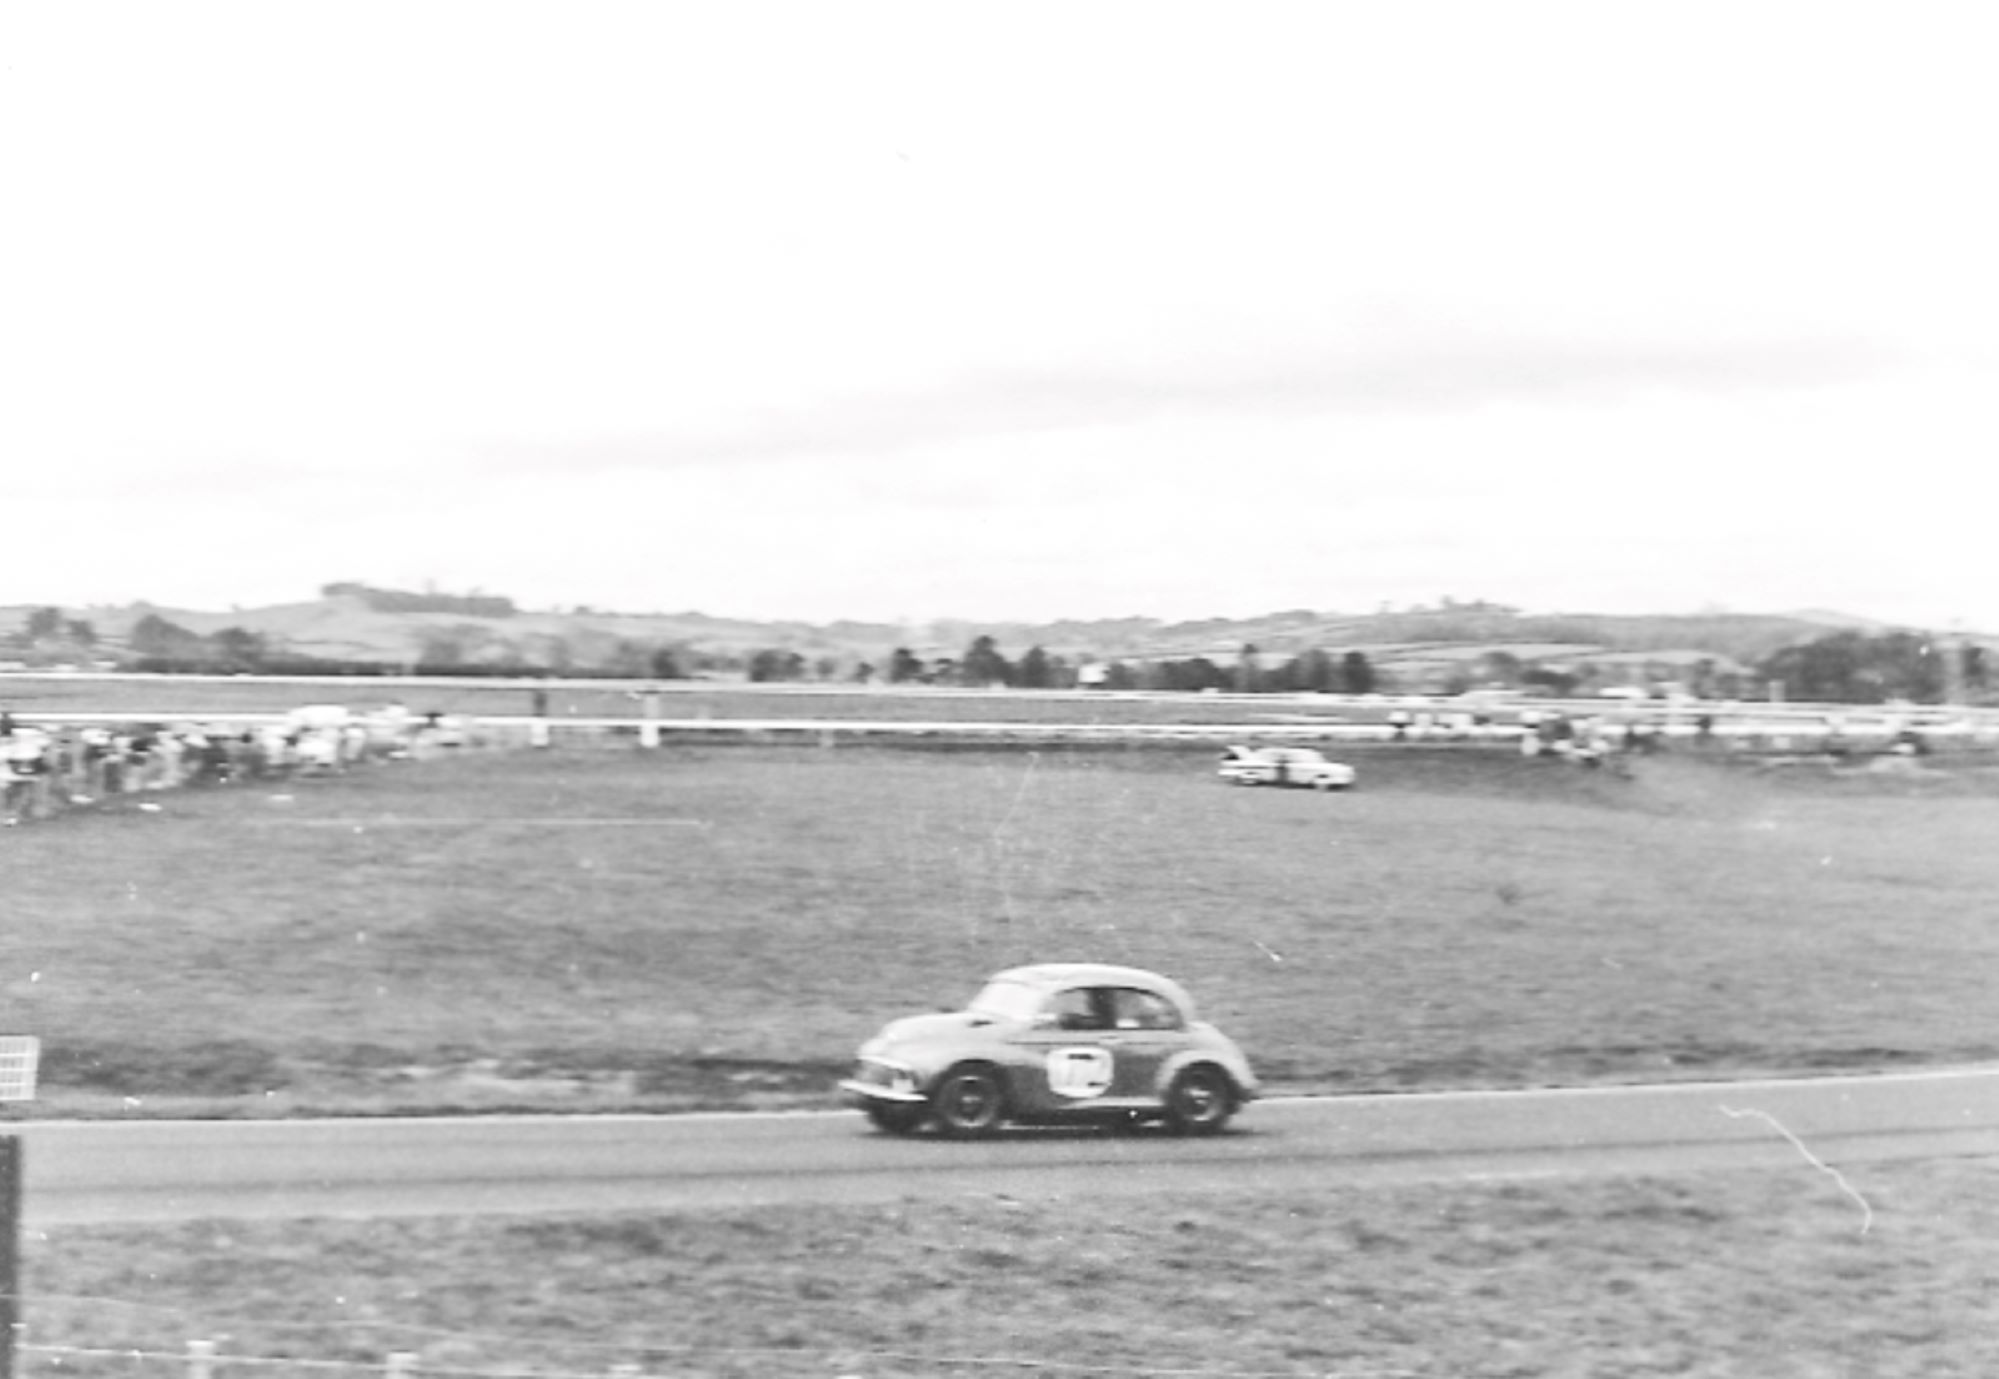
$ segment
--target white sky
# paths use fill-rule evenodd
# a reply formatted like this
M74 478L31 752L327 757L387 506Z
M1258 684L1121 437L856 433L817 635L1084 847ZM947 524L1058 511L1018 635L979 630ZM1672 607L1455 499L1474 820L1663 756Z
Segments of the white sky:
M1998 12L1983 4L1142 3L132 4L15 0L0 9L0 456L6 460L0 603L151 602L214 609L305 599L331 579L505 593L521 602L799 619L1205 617L1483 597L1549 610L1833 609L1891 620L1999 630L1999 196L1993 195Z

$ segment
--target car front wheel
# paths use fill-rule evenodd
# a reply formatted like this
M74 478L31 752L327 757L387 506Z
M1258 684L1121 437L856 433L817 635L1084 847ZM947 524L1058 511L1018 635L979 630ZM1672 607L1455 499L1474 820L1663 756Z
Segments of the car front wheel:
M1165 1106L1167 1125L1177 1134L1212 1134L1223 1128L1235 1112L1236 1104L1234 1086L1226 1074L1212 1066L1199 1066L1182 1071L1167 1092Z
M1004 1092L995 1073L983 1068L965 1068L952 1071L941 1081L932 1097L931 1106L940 1129L949 1135L966 1136L988 1133L1003 1121L1006 1109Z

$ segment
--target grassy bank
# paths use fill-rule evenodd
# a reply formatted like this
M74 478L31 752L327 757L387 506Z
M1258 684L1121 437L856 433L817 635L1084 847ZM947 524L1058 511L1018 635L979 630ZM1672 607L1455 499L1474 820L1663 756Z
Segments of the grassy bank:
M1345 796L1223 788L1200 751L962 752L740 748L513 754L384 765L338 778L181 792L5 833L6 1030L46 1040L44 1113L224 1113L819 1103L858 1040L890 1015L960 1002L984 973L1014 962L1090 956L1179 974L1279 1085L1309 1090L1498 1085L1975 1060L1995 1055L1987 1013L1999 941L1987 920L1999 882L1999 797L1979 773L1754 772L1668 757L1639 761L1631 778L1498 754L1382 750L1362 756L1362 789Z
M1870 1375L1973 1379L1999 1367L1999 1171L1989 1161L1867 1165L1850 1176L1873 1216L1811 1168L1640 1179L1279 1193L1253 1189L1160 1201L963 1202L605 1217L196 1224L174 1229L66 1228L29 1241L24 1373L166 1377L180 1372L187 1339L217 1339L221 1354L378 1366L389 1351L413 1352L424 1369L600 1374L621 1363L672 1376L882 1376L1043 1372L1416 1376Z

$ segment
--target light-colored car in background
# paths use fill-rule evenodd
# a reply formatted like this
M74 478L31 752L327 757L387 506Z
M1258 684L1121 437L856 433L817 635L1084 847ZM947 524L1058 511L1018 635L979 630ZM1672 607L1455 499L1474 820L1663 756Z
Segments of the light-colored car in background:
M1013 968L993 976L963 1011L920 1015L893 1021L860 1048L854 1075L839 1084L848 1099L884 1132L908 1134L932 1125L947 1135L980 1135L1008 1122L1031 1124L1163 1122L1177 1133L1204 1134L1220 1130L1259 1087L1246 1057L1233 1041L1197 1017L1190 996L1178 984L1153 972L1109 964L1061 963Z
M1357 772L1349 765L1329 760L1316 749L1297 747L1252 748L1245 746L1231 746L1222 755L1218 771L1222 779L1238 785L1287 785L1329 790L1347 789L1355 783Z

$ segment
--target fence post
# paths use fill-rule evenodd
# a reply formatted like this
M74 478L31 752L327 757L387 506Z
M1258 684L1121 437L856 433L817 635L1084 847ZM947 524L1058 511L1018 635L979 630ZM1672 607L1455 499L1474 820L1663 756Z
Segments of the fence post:
M212 1379L216 1349L215 1342L208 1340L190 1340L188 1344L188 1379Z
M17 1135L0 1136L0 1379L13 1379L17 1333L21 1323L19 1291L19 1243L22 1188L22 1145Z

